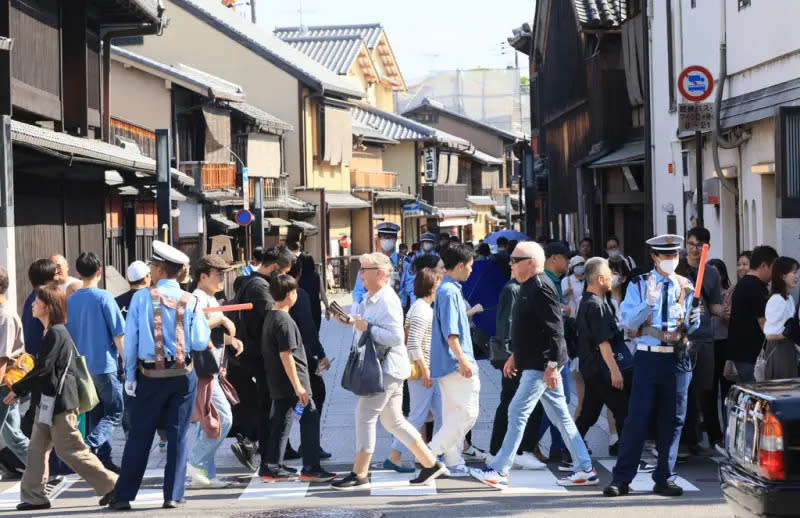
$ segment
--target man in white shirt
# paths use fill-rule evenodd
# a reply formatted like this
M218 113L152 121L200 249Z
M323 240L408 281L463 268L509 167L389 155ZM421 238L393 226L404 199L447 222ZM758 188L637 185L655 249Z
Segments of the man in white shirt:
M60 289L69 297L76 289L80 289L82 286L82 281L69 275L69 266L66 258L62 255L54 255L49 258L56 264L56 280Z

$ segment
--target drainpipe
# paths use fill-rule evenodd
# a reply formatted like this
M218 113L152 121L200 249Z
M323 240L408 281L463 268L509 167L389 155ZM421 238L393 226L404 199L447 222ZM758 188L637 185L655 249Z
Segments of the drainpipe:
M142 36L160 34L164 28L163 20L156 23L146 24L136 27L122 29L110 30L104 34L102 43L103 53L103 78L102 93L103 97L102 124L102 130L103 140L107 142L111 142L110 127L110 69L111 41L115 38ZM164 10L163 6L159 5L158 14L160 21Z
M737 149L750 138L750 134L744 133L731 141L721 135L720 118L721 105L724 91L724 86L727 76L726 0L721 0L721 31L720 54L720 67L718 83L715 95L714 108L714 124L711 144L713 161L715 169L722 176L722 170L719 155L719 148L728 149ZM742 197L743 187L743 172L740 167L737 175L738 197L738 211L741 218L743 213L742 207L743 203ZM739 217L736 222L737 236L737 248L739 244ZM724 187L724 178L720 178L720 181ZM702 200L698 200L699 204L703 204ZM741 160L739 160L739 166L741 165ZM741 156L741 149L738 154Z

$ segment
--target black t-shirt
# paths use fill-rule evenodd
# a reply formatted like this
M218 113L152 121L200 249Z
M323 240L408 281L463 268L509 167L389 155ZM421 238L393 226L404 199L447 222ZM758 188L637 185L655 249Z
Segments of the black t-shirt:
M614 312L612 308L605 300L586 290L582 297L577 315L579 362L581 373L588 378L596 377L602 374L604 361L599 352L599 345L604 342L608 342L612 345L620 340L624 341L624 337L618 328Z
M123 316L123 317L127 318L127 313L133 296L138 290L131 289L115 298L115 301L119 308Z
M302 385L311 396L311 391L307 359L300 331L288 312L276 310L272 310L267 312L264 318L262 334L262 353L271 399L285 399L295 397L294 389L285 370L280 358L280 352L291 351L295 363L298 376Z
M768 297L768 291L767 284L754 275L745 275L736 285L732 296L729 332L726 355L726 360L754 363L764 342L764 335L758 320L765 316L765 308Z

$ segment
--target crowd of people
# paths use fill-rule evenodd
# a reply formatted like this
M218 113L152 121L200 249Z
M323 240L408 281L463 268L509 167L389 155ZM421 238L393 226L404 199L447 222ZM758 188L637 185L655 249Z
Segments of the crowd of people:
M765 245L740 254L733 279L720 259L709 260L699 287L702 250L712 239L706 228L693 227L686 237L659 235L647 241L653 268L647 272L622 252L619 239L608 237L600 257L587 236L573 252L567 243L548 240L463 244L447 235L422 234L419 243L398 245L399 226L387 222L378 226L379 252L363 254L349 314L329 302L313 256L301 252L299 243L255 250L225 301L225 278L232 267L219 255L206 255L194 261L175 248L156 240L149 262L135 261L126 271L131 290L115 298L100 286L105 265L94 252L81 252L74 265L79 278L71 277L68 261L59 255L31 263L27 274L32 288L19 317L5 297L12 278L0 266L0 432L7 449L0 453L3 479L22 471L20 511L50 508L47 481L72 470L89 483L105 506L124 511L138 495L155 435L167 454L163 488L165 509L182 505L187 474L192 488L225 488L230 484L216 474L215 456L227 436L237 460L267 483L294 480L330 483L335 490L367 489L378 420L395 438L382 467L415 475L410 484L429 484L441 476L466 474L497 490L511 486L511 469L545 469L553 461L564 474L558 485L593 485L600 482L584 438L606 406L610 430L609 453L618 458L606 496L627 495L636 472L652 472L654 492L671 497L683 494L675 479L676 461L692 456L706 457L723 446L725 423L724 398L732 383L797 377L800 330L793 293L798 283L798 262ZM319 335L323 315L353 329L354 343L372 343L379 360L382 390L358 396L354 419L356 452L351 473L340 477L321 466L331 456L320 443L320 418L326 395L322 374L331 367ZM472 316L483 311L482 305L469 306L462 289L477 261L493 261L509 281L499 290L494 334L486 352L474 347ZM481 377L477 360L485 352L503 379L487 453L472 444L471 431L478 418ZM112 461L111 436L120 424L127 438L119 467ZM295 419L302 439L295 450L288 439ZM655 466L641 459L646 446L657 456ZM552 439L547 455L539 444L549 429ZM574 416L569 406L573 386L578 399ZM88 392L97 400L81 415ZM225 305L249 304L251 308L226 311ZM303 459L299 472L285 461ZM465 458L485 463L481 468L469 467ZM19 411L23 401L30 402L24 418ZM407 463L409 453L420 467Z

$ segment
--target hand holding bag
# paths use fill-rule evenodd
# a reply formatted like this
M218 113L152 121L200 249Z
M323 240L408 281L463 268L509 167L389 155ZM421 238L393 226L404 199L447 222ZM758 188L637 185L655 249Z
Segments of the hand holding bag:
M343 388L360 396L364 396L384 392L383 375L381 365L378 359L374 343L371 336L371 324L369 324L367 330L363 332L357 344L352 345L347 362L345 366L341 384Z
M47 426L52 426L56 400L57 397L61 394L67 373L68 372L72 361L73 353L73 349L70 349L68 360L65 367L59 382L55 395L51 396L41 393L37 417L37 422Z

